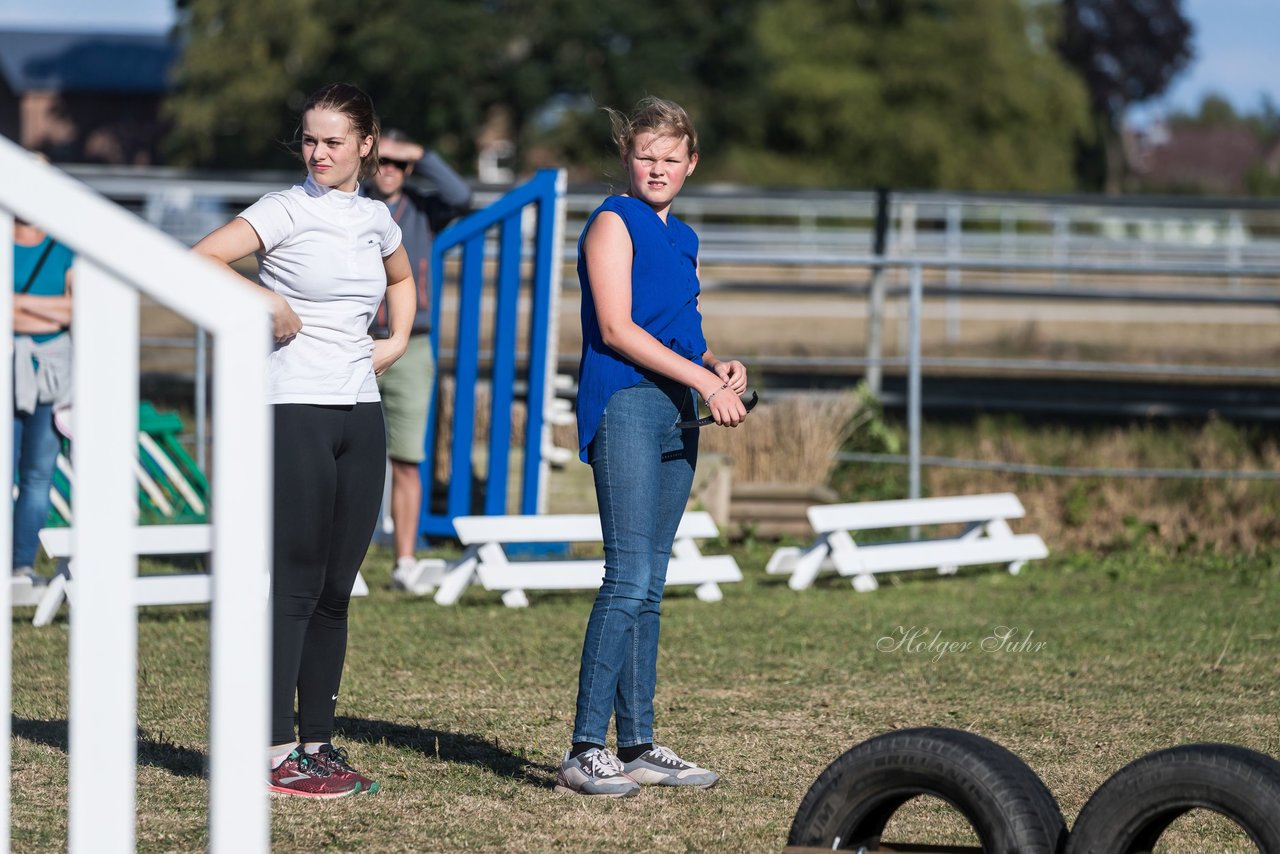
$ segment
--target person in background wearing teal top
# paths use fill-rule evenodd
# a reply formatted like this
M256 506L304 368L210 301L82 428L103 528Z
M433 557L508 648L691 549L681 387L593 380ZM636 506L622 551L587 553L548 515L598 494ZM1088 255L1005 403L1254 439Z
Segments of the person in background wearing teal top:
M54 424L54 407L71 401L71 343L69 333L72 314L72 275L73 253L38 227L15 218L13 231L14 247L14 398L13 469L19 492L14 505L12 567L13 576L42 581L33 570L40 529L44 526L49 512L51 479L61 441Z
M557 772L557 791L617 798L635 794L641 784L705 788L717 783L718 774L686 761L669 748L654 743L653 720L660 610L673 540L690 493L697 452L697 429L680 429L679 421L697 418L692 389L702 397L717 425L735 427L747 416L740 395L748 384L742 362L718 359L706 345L699 311L698 236L670 212L671 205L699 161L697 135L685 111L676 103L648 97L629 118L610 110L615 138L628 181L628 193L608 199L592 214L580 240L578 270L582 294L583 353L579 373L578 417L580 455L592 466L605 549L605 574L587 624L581 661L572 745ZM604 746L611 717L616 723L618 753Z

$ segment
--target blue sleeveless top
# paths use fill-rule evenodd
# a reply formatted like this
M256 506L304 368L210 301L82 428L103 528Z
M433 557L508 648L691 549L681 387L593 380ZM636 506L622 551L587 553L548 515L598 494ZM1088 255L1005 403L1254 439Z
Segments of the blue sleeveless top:
M577 404L578 433L581 459L587 462L587 449L595 435L609 398L618 390L634 386L646 377L646 372L604 344L595 309L583 246L589 227L602 211L612 211L622 218L633 243L631 319L669 349L699 364L707 348L697 303L700 288L697 273L698 238L690 227L669 213L665 224L655 211L645 203L628 196L610 196L592 213L579 239L577 269L581 289L582 355L580 363Z

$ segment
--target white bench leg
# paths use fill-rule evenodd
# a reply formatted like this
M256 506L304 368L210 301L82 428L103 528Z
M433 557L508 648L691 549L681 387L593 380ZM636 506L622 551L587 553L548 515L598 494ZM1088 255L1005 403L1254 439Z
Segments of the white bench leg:
M524 591L520 589L513 589L504 592L502 595L502 600L505 605L510 608L523 608L528 607L529 603L528 599Z
M353 584L351 597L359 597L368 596L369 590L367 583L358 571Z
M971 523L962 534L956 539L960 542L969 542L980 538L985 534L989 534L997 529L993 527L994 522ZM958 574L959 565L944 565L937 568L938 575L948 576ZM1004 533L1011 536L1011 532L1006 525L1004 529Z
M416 583L434 588L441 583L448 563L442 559L433 558L419 560L415 567L416 575Z
M32 625L39 627L45 626L51 623L67 595L67 576L64 563L60 562L59 571L49 583L41 600L37 606Z
M466 587L472 582L478 562L474 549L470 549L459 561L450 568L445 570L433 600L438 604L446 606L456 604Z
M766 566L766 574L784 574L794 571L797 560L802 553L800 547L786 546L777 549L770 558Z
M29 577L14 577L11 582L11 605L15 607L38 605L43 598L46 591L46 586L36 586Z
M430 595L441 583L445 575L448 566L446 560L435 558L418 560L413 568L406 573L401 579L407 591L416 596L423 596Z
M1012 575L1018 575L1026 562L1025 560L1019 560L1010 563L1008 566L1008 572Z
M796 559L795 568L787 585L793 590L802 590L811 586L829 553L829 547L825 539L812 546Z
M711 603L723 600L723 593L715 582L706 582L695 587L695 594L700 601Z
M859 592L871 592L877 590L879 585L873 574L868 573L864 574L855 575L852 580L852 587Z

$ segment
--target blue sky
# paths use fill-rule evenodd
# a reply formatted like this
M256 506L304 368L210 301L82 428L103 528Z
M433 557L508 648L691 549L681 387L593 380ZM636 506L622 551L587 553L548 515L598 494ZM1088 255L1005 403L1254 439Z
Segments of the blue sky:
M1280 53L1275 46L1280 33L1280 0L1183 0L1184 13L1191 19L1195 28L1193 45L1197 56L1156 106L1164 106L1186 109L1198 106L1203 95L1212 92L1227 96L1239 109L1255 110L1265 92L1280 107Z
M1135 112L1139 118L1171 109L1192 109L1206 92L1216 92L1229 98L1240 109L1255 110L1264 92L1280 105L1280 53L1275 44L1280 32L1280 0L1183 0L1183 8L1195 26L1196 59L1162 99ZM172 24L175 15L172 0L0 0L0 27L66 29L125 29L162 30Z
M165 29L173 23L175 16L173 0L0 0L0 27L30 29L84 29L157 31Z

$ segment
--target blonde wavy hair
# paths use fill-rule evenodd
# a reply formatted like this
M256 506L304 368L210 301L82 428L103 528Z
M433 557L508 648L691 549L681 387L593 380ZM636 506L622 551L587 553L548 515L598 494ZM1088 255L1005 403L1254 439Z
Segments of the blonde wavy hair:
M691 158L698 154L698 137L692 122L684 108L673 101L651 96L640 100L630 115L626 115L613 108L604 108L612 123L612 136L621 157L625 158L631 150L637 136L646 132L686 139L688 143L688 153Z

